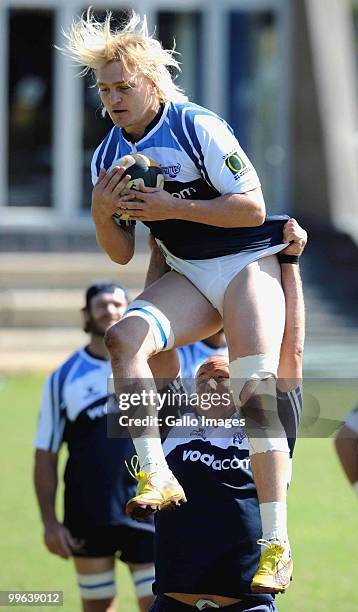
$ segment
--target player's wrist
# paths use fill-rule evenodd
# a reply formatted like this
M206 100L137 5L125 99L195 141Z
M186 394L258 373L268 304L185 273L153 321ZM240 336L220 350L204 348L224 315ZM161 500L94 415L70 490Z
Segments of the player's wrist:
M51 514L51 515L42 516L42 520L44 528L46 531L50 531L58 527L60 524L56 517L56 516Z
M187 220L186 213L185 215L186 207L186 203L185 199L177 198L176 198L172 196L172 200L173 200L171 209L170 213L170 217L171 219L180 220Z
M277 257L280 264L298 265L299 263L300 255L287 254L283 252L284 253L278 253Z

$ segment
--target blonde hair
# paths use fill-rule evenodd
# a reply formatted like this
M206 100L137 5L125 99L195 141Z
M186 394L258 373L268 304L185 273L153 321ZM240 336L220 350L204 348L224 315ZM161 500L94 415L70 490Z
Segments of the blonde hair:
M94 16L90 7L77 22L73 22L68 33L64 33L67 40L67 46L59 49L83 67L81 74L83 76L91 72L96 76L97 71L109 62L120 61L124 69L130 74L138 73L146 77L156 85L160 101L186 101L187 97L182 89L175 84L168 68L173 68L180 73L180 65L174 56L177 52L173 49L169 50L164 49L159 41L149 35L146 18L141 19L139 15L133 11L128 22L123 27L116 29L112 27L112 13L107 11L105 21L98 21Z

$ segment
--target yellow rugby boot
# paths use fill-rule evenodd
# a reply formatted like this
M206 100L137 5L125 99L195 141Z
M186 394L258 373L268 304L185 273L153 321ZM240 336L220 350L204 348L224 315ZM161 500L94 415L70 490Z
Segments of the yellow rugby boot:
M293 565L292 559L285 560L283 557L285 552L285 547L279 540L267 540L261 539L256 542L265 548L261 553L258 569L251 583L251 591L255 593L283 593L288 587L292 579Z
M137 495L128 501L126 505L126 513L133 519L139 521L144 520L154 512L161 510L171 510L180 505L186 502L184 490L169 469L165 468L160 468L156 471L148 473L140 469L138 456L134 455L131 461L131 468L126 464L128 471L138 481L137 490Z

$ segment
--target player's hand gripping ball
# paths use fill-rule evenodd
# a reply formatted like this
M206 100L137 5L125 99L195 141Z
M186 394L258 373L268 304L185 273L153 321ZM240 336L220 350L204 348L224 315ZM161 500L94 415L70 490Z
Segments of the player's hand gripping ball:
M157 162L143 154L133 153L124 156L114 162L108 171L117 166L123 166L126 170L126 174L130 175L131 179L125 188L140 191L141 186L163 188L164 186L164 176L160 166ZM116 213L111 216L117 224L121 226L121 222L130 220L128 214L120 214Z

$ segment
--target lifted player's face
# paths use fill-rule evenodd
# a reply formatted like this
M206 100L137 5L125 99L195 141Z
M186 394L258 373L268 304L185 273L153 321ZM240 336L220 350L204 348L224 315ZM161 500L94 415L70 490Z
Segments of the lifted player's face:
M159 102L158 98L155 94L155 87L147 78L139 74L130 74L126 72L119 61L115 61L107 64L98 70L97 75L97 82L99 89L101 100L106 110L117 127L123 128L129 133L139 137L142 135L146 127L154 117L159 108Z
M119 289L112 293L100 293L92 298L89 309L84 309L85 323L87 332L98 336L103 337L108 328L120 320L123 315L128 304L124 292Z

